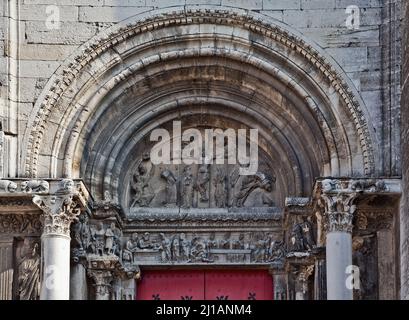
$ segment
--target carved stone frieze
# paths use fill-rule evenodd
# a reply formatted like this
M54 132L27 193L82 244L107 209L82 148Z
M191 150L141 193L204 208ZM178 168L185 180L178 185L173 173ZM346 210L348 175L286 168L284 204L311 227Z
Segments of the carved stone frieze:
M126 242L125 248L122 252L122 261L124 265L133 264L191 264L204 263L208 264L261 263L282 263L285 258L286 252L284 242L275 238L272 233L253 233L245 232L232 234L231 232L213 232L204 234L179 232L181 233L163 233L165 232L153 233L145 232L141 235L134 232Z
M357 230L377 231L382 229L386 229L390 230L392 228L393 220L393 211L387 209L365 208L361 208L357 210L356 224Z
M29 214L0 214L0 234L11 234L34 235L40 235L42 230L42 226L39 215Z
M221 208L270 207L274 206L273 193L275 178L261 171L249 176L239 176L239 165L216 165L202 164L180 165L156 165L152 164L149 153L149 146L145 146L146 152L136 163L135 168L131 173L128 201L124 206L132 209L129 210L144 208L180 208L184 209L197 208Z

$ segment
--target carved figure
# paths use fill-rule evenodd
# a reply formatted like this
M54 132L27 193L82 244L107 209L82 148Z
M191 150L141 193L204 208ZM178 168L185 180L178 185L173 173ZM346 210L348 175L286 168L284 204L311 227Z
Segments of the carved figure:
M89 247L90 247L91 235L87 217L84 213L83 215L80 215L77 222L73 224L72 229L72 255L74 259L74 262L78 262L80 257L84 257Z
M138 248L141 249L155 249L155 250L159 249L160 245L152 243L151 238L150 240L150 235L147 231L143 236L144 237L139 238L138 243Z
M37 193L48 192L49 190L49 184L47 181L41 180L31 180L29 181L23 181L21 184L21 191L27 193Z
M8 180L0 180L0 192L6 192L13 193L17 191L17 184L12 181Z
M231 249L231 241L230 236L231 236L229 232L227 232L226 234L225 232L224 238L220 241L219 246L220 249L224 249L228 250Z
M176 203L176 199L177 189L176 183L177 181L172 172L172 171L168 170L164 170L161 175L161 178L165 179L166 183L166 187L165 189L166 193L165 198L162 202L162 204L172 204Z
M305 220L301 225L302 232L303 238L303 242L304 248L308 250L312 250L315 246L315 244L312 226L311 222L307 220Z
M284 242L282 241L273 241L270 246L267 257L267 262L282 262L285 257L286 251L285 253Z
M243 207L245 202L250 194L256 189L260 188L268 192L271 192L273 187L272 185L275 180L275 178L270 177L260 172L259 172L252 176L246 176L242 179L241 184L240 190L236 193L234 203L236 207ZM272 198L267 195L263 193L262 200L262 204L270 206L273 204Z
M110 226L108 227L105 232L105 250L106 254L114 254L114 233Z
M180 259L180 239L178 235L175 235L172 240L171 245L171 259L174 261L179 261Z
M216 207L220 208L224 208L226 204L225 180L225 175L224 170L218 167L217 170L216 177L214 180L215 189L214 194L215 201Z
M304 249L303 238L301 225L297 223L298 224L294 224L291 231L289 242L289 251L303 251Z
M190 208L192 203L192 188L193 176L191 170L191 166L185 166L183 172L182 185L181 204L182 208Z
M207 165L203 165L199 167L195 186L195 189L199 192L200 196L200 201L205 202L209 200L208 195L208 184L210 179L209 174L208 166Z
M40 290L40 257L38 251L38 245L39 244L35 243L31 251L28 255L24 257L18 268L19 275L18 276L18 292L20 300L37 300L39 296Z
M266 245L267 241L263 239L262 235L261 237L260 235L254 244L254 248L252 254L253 254L253 258L255 262L261 262L265 261L266 253L267 250Z
M187 261L191 260L191 243L186 237L185 233L181 233L179 237L180 241L181 251L181 259L185 261Z
M154 193L151 189L149 182L151 178L153 171L153 165L150 171L148 166L149 160L149 156L145 155L139 163L136 171L133 175L131 183L131 189L133 193L132 201L131 203L131 207L138 205L141 207L148 207L154 197Z
M161 241L161 243L159 249L162 253L162 260L163 262L167 262L172 260L171 249L171 241L163 234L165 233L161 233L159 234Z
M232 248L236 250L241 250L245 248L244 240L245 236L244 234L240 234L238 239L233 241L232 244Z
M91 230L91 246L90 246L92 254L104 255L104 248L106 247L105 238L105 230L104 230L102 222L98 222L96 226L96 230L92 225Z
M138 235L137 233L133 233L130 238L126 243L122 253L122 258L124 262L126 262L130 263L134 262L134 253L138 248Z

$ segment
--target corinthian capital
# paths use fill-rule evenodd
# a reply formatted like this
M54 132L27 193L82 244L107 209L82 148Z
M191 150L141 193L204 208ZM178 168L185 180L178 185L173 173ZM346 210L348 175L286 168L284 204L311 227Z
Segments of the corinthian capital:
M70 226L73 221L76 220L81 211L78 203L74 200L75 192L73 186L74 184L72 180L68 179L63 179L60 183L59 188L55 194L49 195L34 195L33 200L34 204L38 206L43 212L42 218L44 227L43 234L55 234L64 235L69 237L70 233Z
M111 271L103 270L93 270L89 269L87 272L88 276L92 279L94 283L93 285L95 289L95 299L98 300L110 300L111 283L113 280L113 275Z
M358 194L349 188L343 188L341 183L336 180L324 180L322 183L322 187L319 201L319 205L323 208L325 221L324 226L326 232L342 231L343 232L352 232L353 224L353 216L357 206L353 204Z

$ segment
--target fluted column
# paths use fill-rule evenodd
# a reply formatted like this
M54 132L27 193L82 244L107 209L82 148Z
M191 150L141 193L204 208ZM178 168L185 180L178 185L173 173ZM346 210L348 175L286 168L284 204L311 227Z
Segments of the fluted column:
M42 210L43 232L41 237L42 245L42 280L40 296L41 300L69 300L70 274L70 225L81 212L77 203L73 198L75 194L73 180L65 179L59 183L59 188L55 194L49 195L34 195L33 202Z
M321 203L324 210L324 216L325 220L324 227L326 235L326 259L327 281L327 300L353 300L353 291L352 287L347 285L347 281L349 276L348 269L352 264L352 226L353 217L356 207L353 202L356 198L357 194L348 188L337 187L333 188L333 181L323 181L323 187L321 197Z

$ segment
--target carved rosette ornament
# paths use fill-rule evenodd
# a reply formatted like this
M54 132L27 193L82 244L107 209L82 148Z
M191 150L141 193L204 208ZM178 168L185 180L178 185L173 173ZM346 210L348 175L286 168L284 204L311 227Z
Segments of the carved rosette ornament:
M48 234L53 234L64 235L68 237L70 236L70 224L77 219L81 211L78 202L74 200L75 191L73 181L69 179L63 179L60 183L60 187L54 195L34 195L33 200L34 204L38 206L43 212L42 217L44 229L43 230L43 235Z

